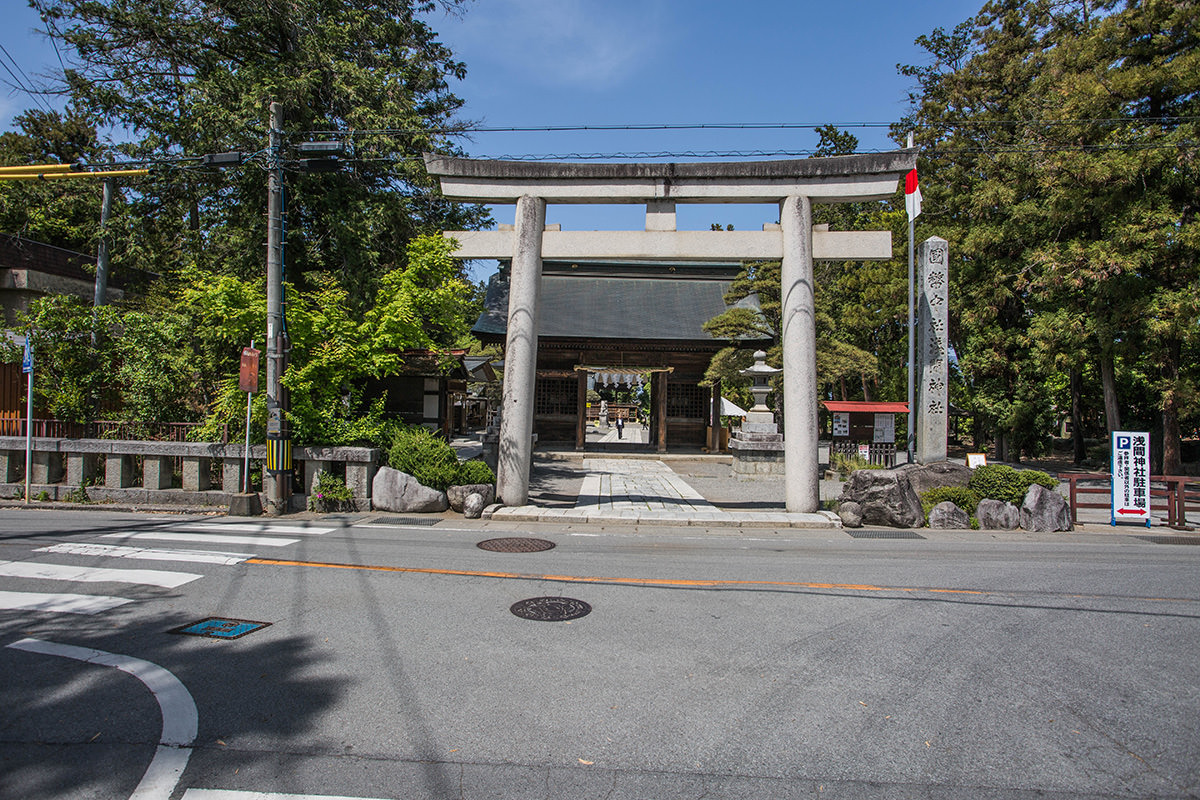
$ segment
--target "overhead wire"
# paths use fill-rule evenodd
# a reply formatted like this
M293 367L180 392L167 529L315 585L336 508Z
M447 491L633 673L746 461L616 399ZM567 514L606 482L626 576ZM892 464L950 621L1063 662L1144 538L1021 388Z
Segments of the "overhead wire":
M0 52L20 73L28 84L28 88L4 60L0 58L0 64L13 80L14 87L26 93L43 107L48 112L53 113L54 109L36 89L37 87L24 71L20 65L3 44L0 44Z

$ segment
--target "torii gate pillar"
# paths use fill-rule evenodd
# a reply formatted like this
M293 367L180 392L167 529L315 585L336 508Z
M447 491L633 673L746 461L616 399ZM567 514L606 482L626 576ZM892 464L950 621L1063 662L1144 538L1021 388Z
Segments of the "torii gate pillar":
M816 357L815 304L812 235L812 203L808 195L788 196L781 205L780 221L783 241L783 255L781 263L782 345L783 352L785 497L787 512L815 512L819 507L818 442L818 401L815 389Z
M532 459L532 434L537 354L538 325L542 263L542 241L545 224L546 202L540 198L524 195L517 200L515 224L515 250L512 257L501 423L497 475L497 495L506 506L521 506L527 503Z

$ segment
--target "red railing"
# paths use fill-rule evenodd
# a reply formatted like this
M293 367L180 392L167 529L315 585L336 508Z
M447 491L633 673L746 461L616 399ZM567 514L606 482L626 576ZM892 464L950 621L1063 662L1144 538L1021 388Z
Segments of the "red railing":
M1152 513L1156 510L1166 512L1167 526L1175 528L1187 528L1187 510L1200 511L1200 477L1190 476L1151 476L1150 490L1150 504ZM1077 473L1060 475L1060 479L1068 481L1069 487L1069 498L1073 523L1078 521L1078 509L1111 509L1111 499L1101 502L1087 502L1080 496L1097 495L1111 496L1111 475L1107 473Z

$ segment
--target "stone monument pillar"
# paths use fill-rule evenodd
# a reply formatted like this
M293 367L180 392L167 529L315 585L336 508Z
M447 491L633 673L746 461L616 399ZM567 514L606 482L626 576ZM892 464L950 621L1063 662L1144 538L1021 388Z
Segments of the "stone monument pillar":
M517 200L515 226L516 244L511 267L509 303L497 476L497 495L506 506L521 506L527 504L532 456L532 440L542 259L541 254L546 205L544 199L526 195Z
M916 423L916 460L921 464L947 460L948 382L948 242L935 236L920 243L918 261L918 339L917 362L920 366L917 376Z
M766 396L770 390L768 379L781 371L765 364L766 353L760 350L754 353L755 365L739 373L753 380L751 391L756 404L747 412L746 420L730 439L729 445L733 458L732 463L734 476L741 478L762 475L775 475L784 474L784 436L780 434L772 411L766 406Z

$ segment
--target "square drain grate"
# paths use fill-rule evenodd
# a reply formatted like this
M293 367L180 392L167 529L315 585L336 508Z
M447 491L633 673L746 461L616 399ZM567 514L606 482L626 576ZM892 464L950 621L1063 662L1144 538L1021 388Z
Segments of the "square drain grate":
M854 538L871 539L908 539L923 540L927 538L914 532L906 530L876 530L854 529L844 529L847 534Z
M210 618L170 630L168 633L220 639L237 639L271 625L271 623L245 620L221 618Z
M414 517L405 517L397 516L395 517L382 517L372 520L370 524L377 525L420 526L433 526L442 520L438 518Z
M1172 535L1142 535L1133 537L1137 539L1157 544L1174 545L1200 545L1200 536Z

